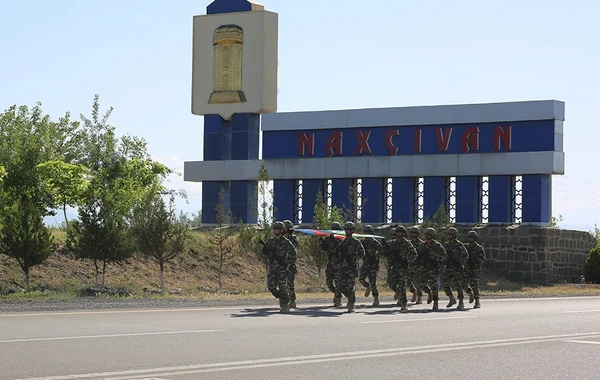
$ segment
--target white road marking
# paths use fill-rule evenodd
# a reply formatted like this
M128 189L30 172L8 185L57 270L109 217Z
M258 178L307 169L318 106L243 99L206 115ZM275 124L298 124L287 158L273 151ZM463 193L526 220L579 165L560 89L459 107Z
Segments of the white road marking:
M565 340L569 338L591 338L600 337L600 331L588 333L553 335L468 342L423 346L404 347L359 351L289 357L238 361L171 367L155 368L96 373L79 374L23 379L14 380L62 380L99 378L109 380L129 380L138 379L142 376L171 376L209 372L283 366L346 360L352 360L369 358L410 355L438 352L482 348L489 348L522 344L531 344Z
M575 343L591 344L600 345L600 342L591 341L587 341L571 340L564 340L564 342Z
M458 316L454 317L443 317L435 318L437 317L427 318L403 319L385 320L379 321L375 321L357 322L360 324L365 324L386 323L407 322L419 321L440 320L460 319L469 318L475 318L475 316Z
M199 333L216 332L220 332L224 330L189 330L187 331L173 331L157 332L135 333L117 334L95 335L74 336L58 337L34 338L17 339L9 340L0 340L0 343L31 342L46 341L66 340L85 339L106 338L121 337L140 336L159 335L180 334Z
M564 313L579 313L596 312L600 312L600 310L574 310L572 311L564 311Z

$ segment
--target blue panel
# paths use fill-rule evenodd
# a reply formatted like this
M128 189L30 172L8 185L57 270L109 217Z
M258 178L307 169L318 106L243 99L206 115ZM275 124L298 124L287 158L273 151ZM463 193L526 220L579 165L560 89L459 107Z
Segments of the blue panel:
M435 214L441 205L442 205L447 213L449 211L448 202L448 194L447 177L424 177L424 184L423 207L423 215L424 219L432 219Z
M463 223L468 224L480 222L480 197L481 193L480 178L475 176L464 176L460 177L456 177L456 211L455 215L456 223Z
M488 223L512 223L514 220L512 213L513 209L514 181L512 176L489 176L488 193Z
M416 194L415 189L416 183L415 178L392 178L392 221L396 223L403 223L411 224L415 223L416 203Z
M522 223L549 223L551 216L551 175L522 175Z
M256 201L255 192L258 184L257 181L231 181L230 206L234 221L237 223L241 220L245 223L253 224L257 222L257 215L255 215L256 211L252 205L251 200L256 205Z
M382 223L385 221L384 214L384 207L385 189L383 185L387 183L387 179L377 178L370 178L366 179L362 179L362 208L361 221L368 223Z
M273 202L276 219L282 221L287 219L296 222L295 192L295 181L291 180L274 180L273 185L274 197Z
M371 153L365 153L365 149L360 155L387 156L393 154L386 145L386 134L392 130L398 130L399 135L392 138L392 142L398 149L398 155L430 154L454 154L475 153L553 151L555 147L555 125L554 120L543 120L541 121L509 122L429 126L375 127L320 130L267 131L263 135L263 158L267 159L299 157L299 136L304 133L308 135L314 132L314 157L328 157L327 140L332 133L342 132L342 153L334 155L346 157L356 156L356 152L360 136L366 136L370 130L367 143ZM496 127L501 127L507 132L510 125L510 150L504 144L498 144L499 134L495 134ZM478 139L471 140L471 144L466 145L464 138L477 127L479 131ZM421 130L421 153L415 153L415 134L416 130ZM440 149L440 144L443 148L447 140L448 149L444 151ZM478 143L479 147L474 146L473 142Z
M323 200L323 194L325 187L325 182L322 180L302 180L302 223L312 223L314 218L314 210L316 203L316 198L318 193Z
M232 133L231 158L233 160L237 160L258 159L259 145L260 121L260 115L256 114L236 114L232 116L231 129Z
M332 200L332 206L338 207L342 212L351 207L348 197L350 188L354 183L354 179L333 179L332 182L331 194Z
M210 224L218 222L217 217L217 213L215 209L219 202L219 193L222 187L225 191L225 196L223 200L226 209L229 210L229 194L230 186L229 182L224 182L204 181L202 184L202 210L201 215L202 223L208 223Z
M250 11L253 9L251 8L252 4L248 1L244 0L216 0L207 6L207 14L217 14L226 13L241 12Z

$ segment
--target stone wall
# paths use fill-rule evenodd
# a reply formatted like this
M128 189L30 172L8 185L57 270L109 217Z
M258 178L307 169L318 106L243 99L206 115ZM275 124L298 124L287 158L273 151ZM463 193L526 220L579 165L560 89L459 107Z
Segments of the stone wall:
M473 228L479 235L478 241L485 248L487 257L487 265L505 274L512 280L539 283L562 282L580 282L580 277L583 273L583 267L590 250L596 245L596 240L589 232L567 230L551 227L540 227L525 225L517 225L515 226L487 226ZM468 228L459 228L463 242Z

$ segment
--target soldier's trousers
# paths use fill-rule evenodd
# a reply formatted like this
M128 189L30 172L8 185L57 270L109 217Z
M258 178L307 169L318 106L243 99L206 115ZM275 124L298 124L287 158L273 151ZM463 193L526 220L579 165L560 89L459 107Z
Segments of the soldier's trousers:
M379 268L369 265L362 265L360 269L359 278L359 283L366 287L370 287L373 297L378 297L379 295L377 285L377 276ZM364 280L368 278L368 282Z
M341 292L344 296L348 298L348 303L354 303L356 300L355 291L356 277L356 273L342 273L340 283Z
M410 268L409 273L408 286L409 284L409 290L412 294L416 292L418 296L422 296L422 290L420 286L420 277L421 277L419 269L412 267L414 268Z
M392 265L388 265L387 270L387 281L388 285L393 292L397 293L398 291L398 285L399 281L398 272Z
M425 291L431 291L433 301L439 301L438 283L438 279L440 275L440 270L436 267L424 267L421 272L421 276L420 287Z
M288 291L290 299L290 300L294 300L296 299L295 286L295 278L296 274L294 270L290 270L288 274Z
M464 294L463 292L466 288L464 281L465 275L461 269L454 266L448 266L445 270L442 279L442 288L447 295L451 295L452 291L451 285L455 285L458 293L458 299L460 300L464 299Z
M326 268L325 272L326 280L326 284L329 290L334 293L334 297L340 298L341 296L340 286L339 271L340 273L338 266L331 262L328 262Z
M409 274L408 269L399 268L397 269L393 269L396 275L397 279L397 283L396 288L399 295L398 300L403 304L407 303L407 298L406 294L407 286L407 282L409 278Z
M477 268L466 271L465 270L466 274L465 283L468 284L468 289L473 292L474 299L478 300L480 297L480 280L481 268Z
M290 301L288 290L288 284L289 272L285 269L275 268L269 270L268 279L268 290L272 293L274 297L279 298L286 303Z

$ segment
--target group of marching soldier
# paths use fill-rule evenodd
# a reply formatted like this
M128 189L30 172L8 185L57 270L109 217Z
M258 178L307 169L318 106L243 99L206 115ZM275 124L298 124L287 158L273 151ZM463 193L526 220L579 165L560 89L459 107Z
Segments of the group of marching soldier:
M411 303L423 304L422 296L426 293L428 305L433 302L432 310L438 310L439 295L437 290L441 288L450 299L446 307L450 308L458 302L457 309L464 309L464 291L468 294L470 303L475 302L474 308L480 308L479 280L482 266L486 258L484 249L477 241L477 232L468 231L466 244L457 239L458 231L453 226L447 230L448 240L444 245L435 240L436 232L434 228L426 228L424 232L425 240L420 239L420 229L417 225L410 228L410 239L407 238L407 230L403 225L391 229L389 239L384 239L382 243L373 237L362 237L358 240L354 235L356 225L352 222L346 222L343 227L346 237L342 240L335 239L334 233L320 239L320 246L327 254L326 285L333 294L333 307L342 307L342 295L348 299L346 307L348 312L354 312L356 299L355 290L356 279L365 289L364 297L374 296L373 306L380 306L377 278L380 267L380 257L385 257L387 264L387 282L402 313L408 311L407 288L412 294ZM295 282L297 249L299 245L298 239L293 233L293 225L290 220L273 222L273 236L265 242L261 240L262 251L269 261L268 289L279 300L281 312L288 313L291 308L296 308ZM374 234L374 229L370 224L363 227L364 234ZM340 223L335 222L330 225L330 230L342 230ZM457 291L457 300L452 289L453 285Z

